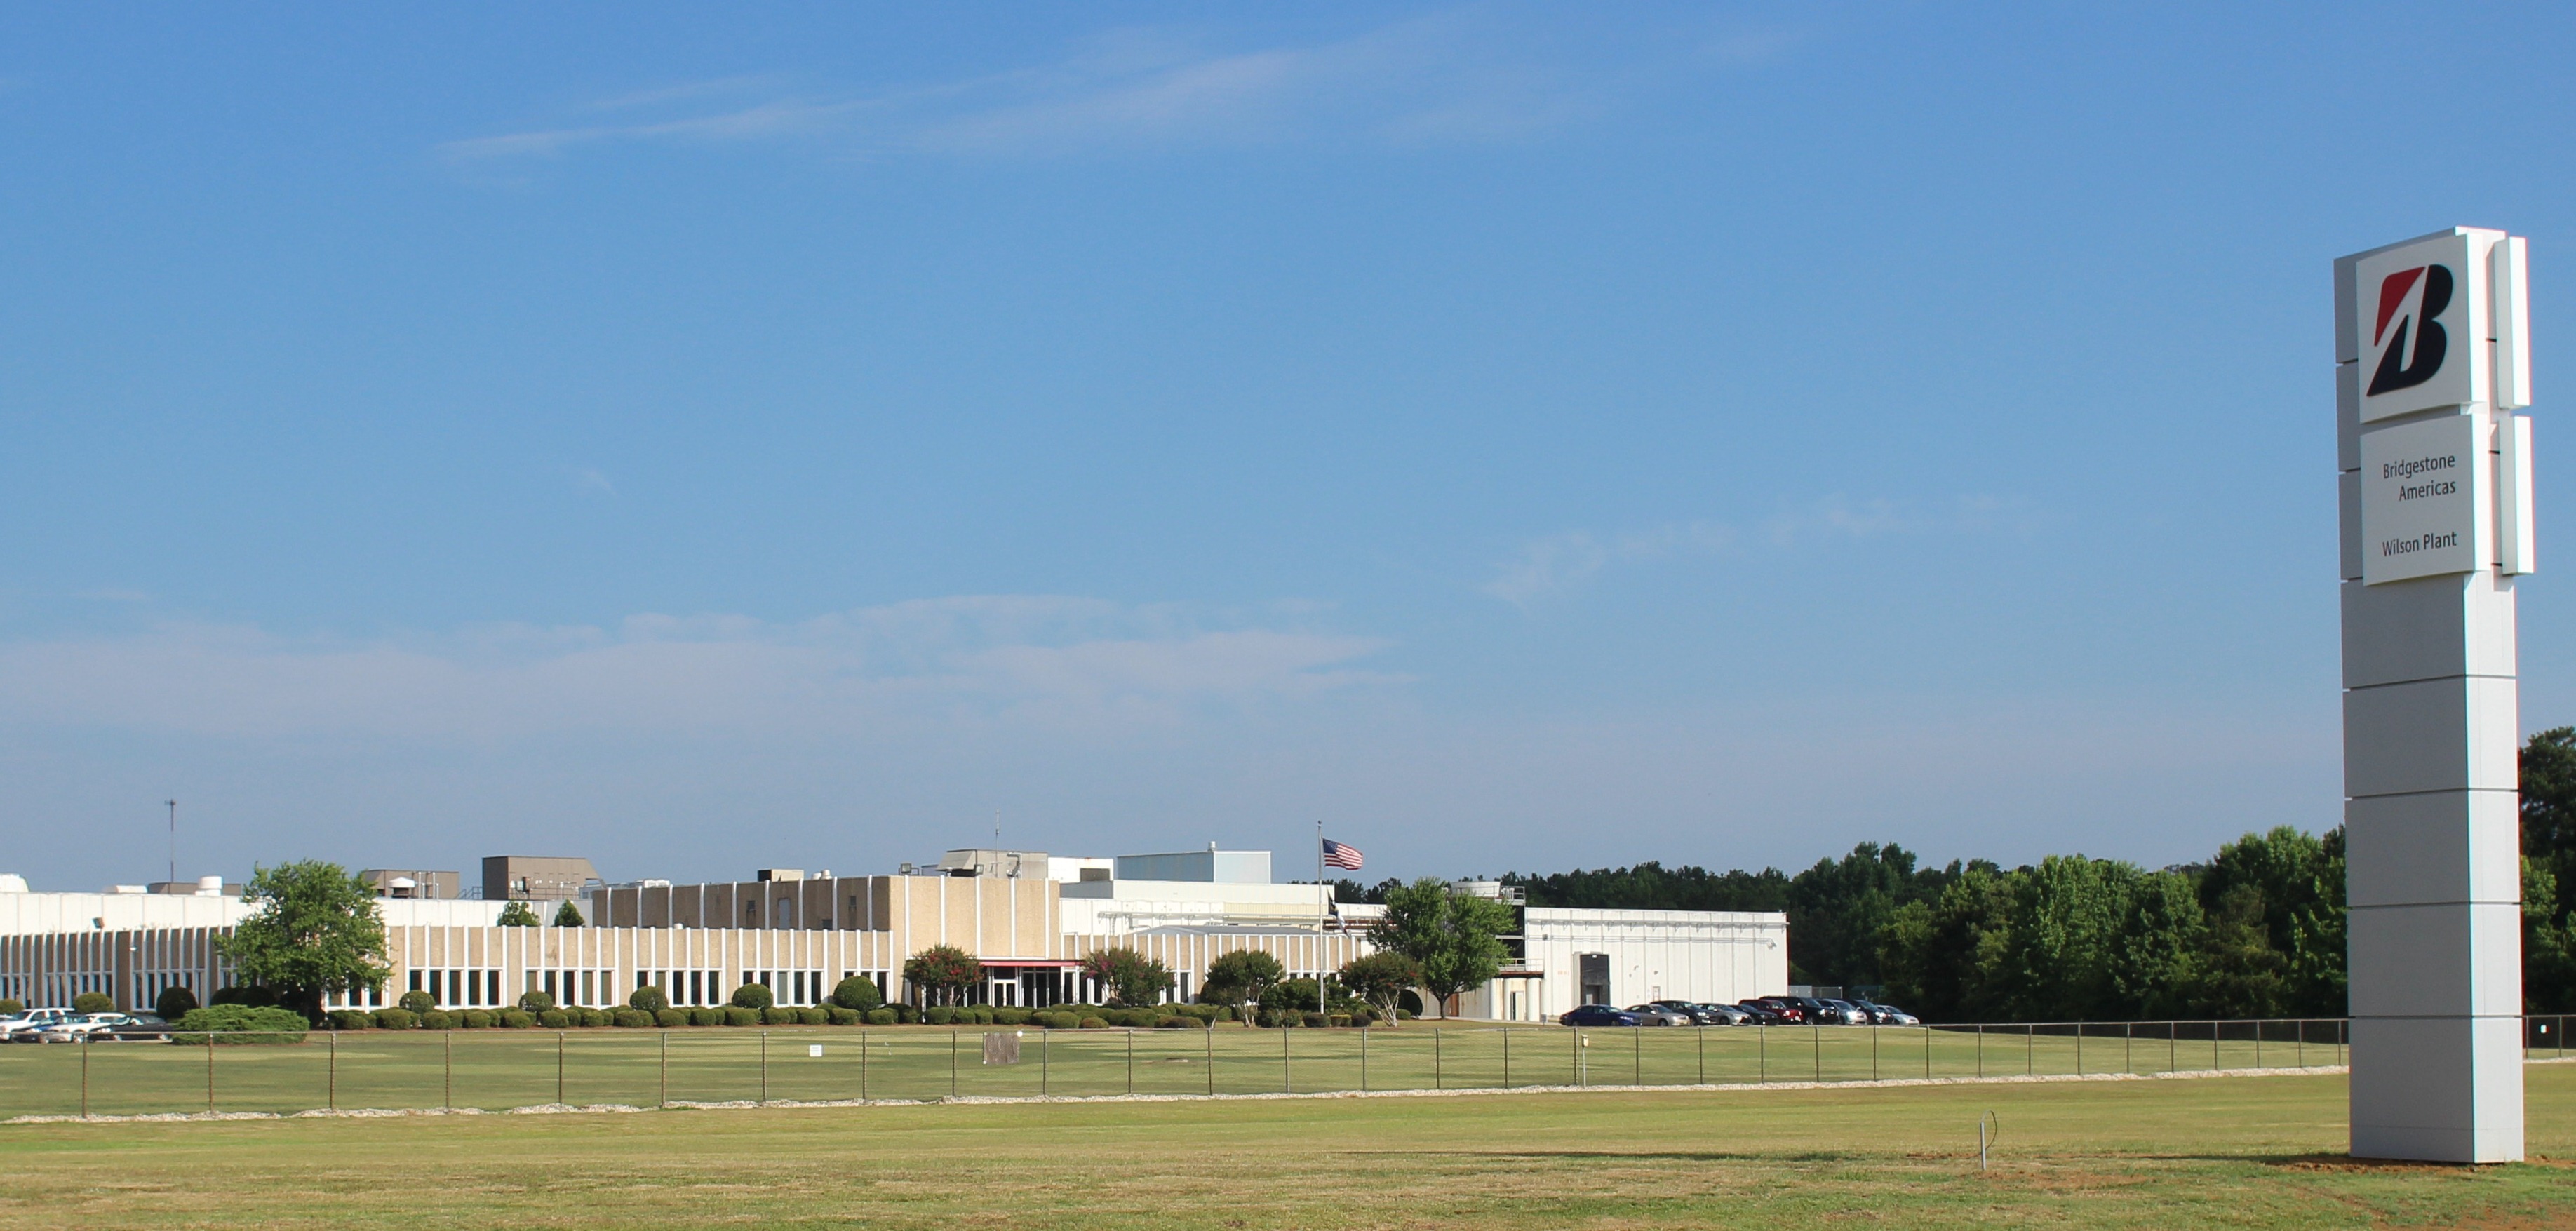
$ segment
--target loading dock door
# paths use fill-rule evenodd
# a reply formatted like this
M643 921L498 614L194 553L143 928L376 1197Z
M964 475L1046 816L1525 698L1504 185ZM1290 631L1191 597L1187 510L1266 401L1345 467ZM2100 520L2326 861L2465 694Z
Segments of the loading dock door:
M1609 958L1607 954L1586 953L1578 955L1580 1004L1611 1004Z

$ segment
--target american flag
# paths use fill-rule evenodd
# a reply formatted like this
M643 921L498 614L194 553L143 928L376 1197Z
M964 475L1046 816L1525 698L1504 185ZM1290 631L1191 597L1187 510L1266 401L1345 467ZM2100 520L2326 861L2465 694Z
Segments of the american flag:
M1355 871L1363 867L1363 854L1358 848L1327 839L1323 843L1324 862L1327 866Z

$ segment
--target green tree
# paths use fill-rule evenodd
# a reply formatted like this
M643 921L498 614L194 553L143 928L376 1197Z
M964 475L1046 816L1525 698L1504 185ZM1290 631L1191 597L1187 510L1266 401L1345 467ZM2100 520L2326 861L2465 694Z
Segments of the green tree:
M1395 1020L1396 1004L1404 992L1422 984L1422 973L1418 963L1402 954L1383 951L1358 958L1344 965L1339 972L1340 982L1359 998L1380 1009L1391 1023Z
M585 927L586 920L574 901L566 898L559 906L552 919L552 925L558 927Z
M309 1021L321 1021L323 998L329 991L381 986L391 971L383 962L385 934L372 886L334 863L301 860L271 868L257 868L242 897L254 909L219 946L238 978L253 981L275 992L284 1006L301 1011Z
M775 1000L772 990L764 984L752 982L740 985L730 994L729 1003L732 1007L757 1011L772 1008ZM667 1001L650 1006L631 999L634 1008L656 1013L667 1006ZM659 988L638 988L638 997L649 991L653 993L656 1000L661 1000Z
M513 900L508 902L495 920L496 926L515 927L535 927L540 925L540 921L529 904L524 901Z
M1515 910L1495 900L1456 892L1441 880L1426 877L1386 894L1386 913L1372 925L1371 936L1378 948L1410 958L1421 970L1420 986L1431 993L1447 1015L1454 996L1490 982L1508 955L1499 937L1517 926Z
M1971 864L1931 902L1912 902L1898 909L1880 931L1879 951L1887 998L1910 1007L1927 1021L1965 1022L1999 1020L2012 982L2007 974L2019 874L2004 872L1988 864Z
M2207 920L2191 880L2178 872L2166 871L2142 875L2132 887L2120 930L2113 970L2115 1001L2124 1017L2178 1018L2191 1010L2190 995L2198 977L2200 956L2207 944Z
M903 976L926 994L931 1004L956 1003L982 976L981 963L975 958L952 945L936 945L921 951L905 961Z
M2533 734L2520 751L2521 847L2523 857L2524 991L2526 1012L2561 1013L2576 1011L2576 728L2558 727Z
M1115 947L1094 951L1080 961L1080 971L1109 992L1116 1003L1131 1007L1144 1007L1157 1004L1173 982L1172 972L1162 964L1146 957L1132 948Z
M1201 992L1202 1002L1232 1005L1242 1011L1238 1014L1247 1028L1254 1023L1249 1007L1258 1004L1267 990L1285 978L1284 967L1274 955L1256 950L1238 950L1223 955L1211 962L1205 974Z
M2342 1016L2347 1011L2344 834L2340 827L2316 837L2283 825L2261 835L2249 834L2222 848L2202 873L2198 895L2213 923L2212 942L2226 947L2219 960L2223 983L2234 989L2223 999L2249 1008L2262 1003L2261 1015ZM2258 987L2276 989L2250 1001ZM2259 950L2268 948L2274 958L2265 958Z

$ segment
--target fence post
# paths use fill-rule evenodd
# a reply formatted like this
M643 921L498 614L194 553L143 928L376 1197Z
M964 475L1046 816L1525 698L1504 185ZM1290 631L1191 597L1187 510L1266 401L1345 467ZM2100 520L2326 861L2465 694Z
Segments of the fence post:
M2222 1023L2214 1019L2212 1023L2213 1043L2213 1051L2212 1072L2223 1071L2223 1061L2221 1051L2221 1045Z
M326 1036L326 1108L336 1111L336 1029Z
M769 1032L763 1029L759 1036L759 1103L763 1104L767 1103L766 1048Z
M87 1120L90 1116L88 1082L90 1037L85 1032L80 1041L80 1119Z
M1632 1085L1642 1085L1642 1027L1632 1027Z
M566 1086L565 1079L565 1048L566 1032L558 1030L558 1062L557 1105L565 1105ZM667 1048L668 1030L660 1032L664 1041L663 1046Z
M442 1056L443 1110L453 1111L452 1089L452 1032L442 1030ZM210 1052L210 1111L212 1099L211 1058Z
M1434 1028L1433 1033L1435 1057L1435 1089L1443 1088L1444 1083L1442 1065L1442 1033L1438 1028Z
M1976 1050L1976 1077L1983 1078L1982 1055L1983 1023L1977 1023L1975 1044Z
M1925 1040L1924 1063L1924 1076L1927 1081L1933 1076L1933 1051L1934 1029L1929 1025L1923 1025L1923 1029Z
M1511 1088L1510 1071L1510 1057L1509 1028L1505 1027L1502 1031L1503 1073L1503 1087L1507 1090Z
M2134 1038L2134 1022L2124 1023L2123 1074L2134 1073L2132 1054Z
M2166 1072L2172 1072L2178 1070L2178 1022L2168 1021L2169 1045L2168 1067Z
M1213 1096L1215 1092L1213 1046L1213 1038L1215 1033L1214 1022L1210 1020L1204 1033L1204 1047L1207 1095Z
M1821 1024L1810 1022L1813 1071L1813 1081L1818 1084L1822 1083L1821 1070Z
M1135 1032L1132 1027L1125 1030L1126 1062L1126 1092L1131 1095L1134 1093L1134 1052L1133 1045Z
M1360 1029L1360 1090L1364 1093L1368 1091L1368 1029L1363 1025Z
M958 1093L959 1073L959 1059L958 1052L960 1032L952 1030L951 1065L951 1098L956 1097ZM1129 1034L1129 1092L1132 1093L1132 1030Z
M2254 1023L2255 1042L2254 1059L2254 1068L2259 1070L2263 1067L2262 1063L2263 1021L2258 1018Z
M2075 1057L2076 1075L2080 1077L2083 1073L2082 1043L2084 1035L2084 1023L2080 1020L2076 1023L2075 1048Z
M1293 1093L1293 1079L1289 1028L1284 1025L1280 1027L1283 1047L1283 1093Z
M1570 1039L1573 1047L1572 1056L1572 1073L1575 1083L1579 1088L1584 1085L1583 1041L1581 1028L1577 1027L1570 1032Z
M2026 1076L2035 1075L2035 1023L2027 1023L2026 1028Z
M1706 1028L1704 1025L1695 1028L1697 1036L1697 1084L1706 1085L1705 1069L1705 1050Z
M669 1103L668 1094L668 1053L669 1033L665 1031L660 1033L659 1056L659 1094L660 1106L667 1108Z
M1767 1023L1757 1023L1757 1084L1767 1084L1767 1037L1768 1027Z
M1874 1019L1869 1028L1872 1046L1872 1082L1879 1081L1879 1063L1878 1056L1879 1028Z
M1051 1030L1041 1030L1041 1099L1050 1098L1049 1079L1049 1042ZM863 1099L865 1098L863 1086Z

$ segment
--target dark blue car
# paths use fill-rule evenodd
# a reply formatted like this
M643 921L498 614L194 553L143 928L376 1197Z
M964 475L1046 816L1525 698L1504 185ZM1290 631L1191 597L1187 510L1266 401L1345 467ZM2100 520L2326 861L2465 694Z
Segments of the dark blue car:
M1561 1025L1581 1027L1639 1026L1645 1023L1641 1016L1612 1006L1595 1004L1581 1006L1562 1015L1559 1020Z

